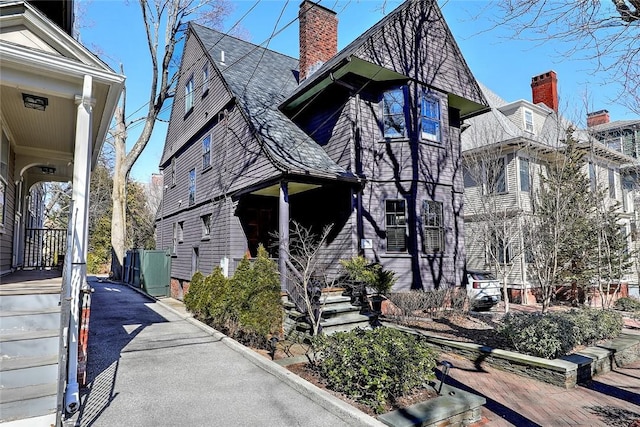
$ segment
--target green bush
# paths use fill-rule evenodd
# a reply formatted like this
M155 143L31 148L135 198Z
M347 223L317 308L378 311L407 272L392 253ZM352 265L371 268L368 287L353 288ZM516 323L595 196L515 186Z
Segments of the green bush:
M358 329L348 332L340 332L330 336L321 335L315 338L314 349L320 356L315 363L315 368L330 389L341 392L358 401L369 406L377 413L382 412L386 403L390 400L404 395L414 388L422 386L435 377L433 370L436 365L436 356L434 352L421 337L410 334L391 328L380 327L373 330Z
M640 311L640 302L636 299L628 297L622 297L617 300L614 305L614 308L623 311L631 312Z
M239 323L243 341L258 346L264 346L269 335L279 333L282 325L282 303L280 293L280 283L276 263L270 260L266 250L261 245L258 249L258 255L255 262L251 263L246 258L241 261L231 281L231 286L235 295L235 307L238 313Z
M269 259L266 251L261 246L258 251L258 257L253 264L248 258L243 259L238 266L232 279L225 278L221 269L217 267L209 276L205 277L197 271L192 278L189 291L184 298L185 307L201 320L231 337L249 345L264 347L270 334L279 334L282 323L282 303L280 297L279 277L275 263Z
M621 315L610 310L590 309L583 309L564 312L542 314L538 313L510 313L503 319L503 323L497 330L498 334L507 342L508 348L534 356L552 359L568 354L573 348L579 345L589 345L597 341L616 337L620 332L623 326L623 320Z

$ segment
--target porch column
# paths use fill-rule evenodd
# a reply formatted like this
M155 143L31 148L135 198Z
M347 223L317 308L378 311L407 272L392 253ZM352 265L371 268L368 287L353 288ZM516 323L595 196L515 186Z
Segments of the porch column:
M92 109L94 101L92 97L92 76L85 75L84 79L82 96L76 96L77 109L72 191L72 203L73 211L71 217L71 282L69 287L70 293L70 316L68 336L68 370L67 389L65 393L65 408L70 413L76 412L79 407L79 389L77 379L79 319L80 313L81 296L80 291L87 288L86 277L86 263L88 240L89 181L91 168L91 147Z
M289 206L288 183L284 180L280 182L279 197L279 268L281 288L282 291L287 291L287 267L289 244L289 225L290 217Z

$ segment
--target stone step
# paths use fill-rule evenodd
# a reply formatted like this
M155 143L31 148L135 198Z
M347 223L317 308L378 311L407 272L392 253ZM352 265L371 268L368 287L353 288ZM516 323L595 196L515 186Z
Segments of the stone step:
M57 382L58 376L58 356L54 354L50 355L37 357L22 357L4 358L0 366L0 388L14 388L40 384L47 383Z
M0 423L55 413L57 405L57 383L53 383L15 388L0 388Z

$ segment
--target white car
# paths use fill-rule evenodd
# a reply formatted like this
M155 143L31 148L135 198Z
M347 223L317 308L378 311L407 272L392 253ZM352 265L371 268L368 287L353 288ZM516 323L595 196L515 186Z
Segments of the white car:
M466 274L466 286L467 292L470 302L471 308L475 310L487 310L497 304L501 299L501 287L499 282L492 273L484 271L478 271L468 270Z

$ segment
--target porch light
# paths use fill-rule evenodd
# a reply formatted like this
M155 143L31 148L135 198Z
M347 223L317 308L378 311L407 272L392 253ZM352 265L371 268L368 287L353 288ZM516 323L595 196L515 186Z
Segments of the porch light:
M43 174L51 175L55 173L56 172L56 168L55 167L47 166L41 166L40 168Z
M35 109L40 111L44 111L48 105L48 98L38 96L29 94L22 93L24 105L27 108Z

